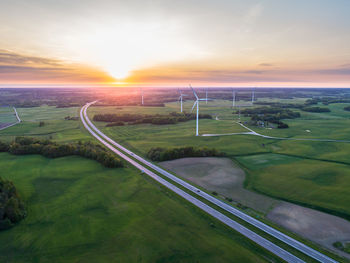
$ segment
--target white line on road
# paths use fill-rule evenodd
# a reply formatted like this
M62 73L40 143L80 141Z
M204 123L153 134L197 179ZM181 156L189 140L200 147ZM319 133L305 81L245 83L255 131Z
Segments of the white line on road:
M86 114L86 109L93 103L90 103L81 108L80 115L81 119L86 129L98 140L108 148L118 155L149 176L160 183L164 186L176 193L196 206L217 219L230 227L253 241L284 260L288 262L304 262L304 261L283 249L266 239L258 235L254 232L245 227L211 207L167 181L146 168L137 162L121 152L108 143L98 135L92 129L86 122L90 123L88 118Z
M92 128L97 133L103 138L110 143L139 161L158 172L169 179L175 182L199 196L214 204L235 216L236 216L245 221L265 232L296 249L313 258L320 262L333 263L338 262L331 258L294 239L273 228L254 218L233 207L222 201L202 191L198 188L186 182L174 175L146 160L127 149L110 138L101 132L89 119L86 112L89 106L95 103L95 101L84 106L83 112L87 122ZM251 132L255 132L248 128L247 128Z

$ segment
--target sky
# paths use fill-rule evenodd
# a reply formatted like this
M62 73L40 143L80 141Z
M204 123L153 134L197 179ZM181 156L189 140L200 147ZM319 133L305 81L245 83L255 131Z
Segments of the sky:
M0 0L0 84L51 84L104 85L184 86L189 83L200 86L297 87L350 87L350 0L344 0L203 0L73 0Z

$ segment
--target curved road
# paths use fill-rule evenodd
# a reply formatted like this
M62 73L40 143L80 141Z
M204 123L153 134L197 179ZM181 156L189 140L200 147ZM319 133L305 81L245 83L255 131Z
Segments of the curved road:
M13 111L14 110L16 116L17 122L13 123L10 124L4 127L0 128L0 131L13 126L21 122L21 120L19 116L15 107L13 107Z
M328 142L337 142L350 143L350 140L346 140L326 139L320 139L314 138L316 139L310 138L289 138L277 137L269 136L258 133L239 122L235 122L240 125L246 129L250 131L248 132L231 133L223 134L204 134L200 136L209 137L219 136L238 135L253 135L269 139L284 140L288 140L305 141L309 141Z
M81 110L81 118L85 126L95 137L109 148L112 148L116 150L120 156L130 162L129 159L133 162L132 164L141 170L146 171L150 171L113 147L111 144L150 168L153 169L169 179L179 184L197 195L218 206L228 212L236 216L267 233L320 262L335 263L336 261L321 253L288 236L277 230L261 222L220 200L202 191L198 188L186 182L155 165L140 157L114 141L100 131L89 119L86 112L88 107L97 101L86 104ZM291 254L282 249L283 250L283 254L274 253L282 258L285 253ZM254 235L259 237L279 248L279 247L270 242L251 231ZM293 259L298 261L289 261L292 262L302 262L299 258ZM245 228L231 219L229 219L243 228ZM213 210L217 213L223 216L219 211ZM257 239L247 236L255 241ZM84 118L89 125L86 125ZM151 172L154 175L164 180L155 174ZM166 182L170 184L168 181L164 181ZM236 228L233 228L239 232ZM174 188L175 186L171 184ZM199 202L201 201L195 199ZM141 168L137 167L141 166Z

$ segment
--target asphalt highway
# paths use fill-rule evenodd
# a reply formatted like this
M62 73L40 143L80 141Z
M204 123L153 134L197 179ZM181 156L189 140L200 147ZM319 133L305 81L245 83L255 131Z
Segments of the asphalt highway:
M88 107L96 102L92 102L85 105L81 110L80 114L84 125L92 135L114 152L150 176L158 181L205 211L244 235L288 262L304 262L298 258L274 244L241 225L212 208L163 179L140 164L141 163L152 169L194 193L230 213L236 216L276 238L320 262L333 263L337 262L329 257L294 239L271 227L257 220L224 202L202 191L198 188L186 182L144 159L117 143L97 129L97 128L89 119L86 112ZM130 158L131 157L139 161L139 163ZM130 156L129 158L126 154Z

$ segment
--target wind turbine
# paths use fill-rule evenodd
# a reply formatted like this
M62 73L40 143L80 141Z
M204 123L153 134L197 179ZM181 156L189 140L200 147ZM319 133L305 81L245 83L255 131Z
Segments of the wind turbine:
M252 105L254 104L255 96L255 90L253 90L252 93L252 97L251 101Z
M207 105L208 97L208 89L206 89L206 103Z
M232 107L235 107L236 94L234 90L232 88Z
M183 111L183 96L187 96L187 95L182 93L180 89L178 89L178 90L180 94L180 96L178 100L180 101L181 105L181 114Z
M197 106L196 115L196 136L199 136L198 127L199 129L198 125L199 113L199 102L202 101L206 101L209 99L199 99L199 98L196 93L194 89L193 89L191 85L189 85L191 88L196 99L196 100L193 105L191 112L192 112L195 106Z
M144 105L144 100L143 93L144 95L143 91L143 90L144 89L140 88L141 100L141 104Z

